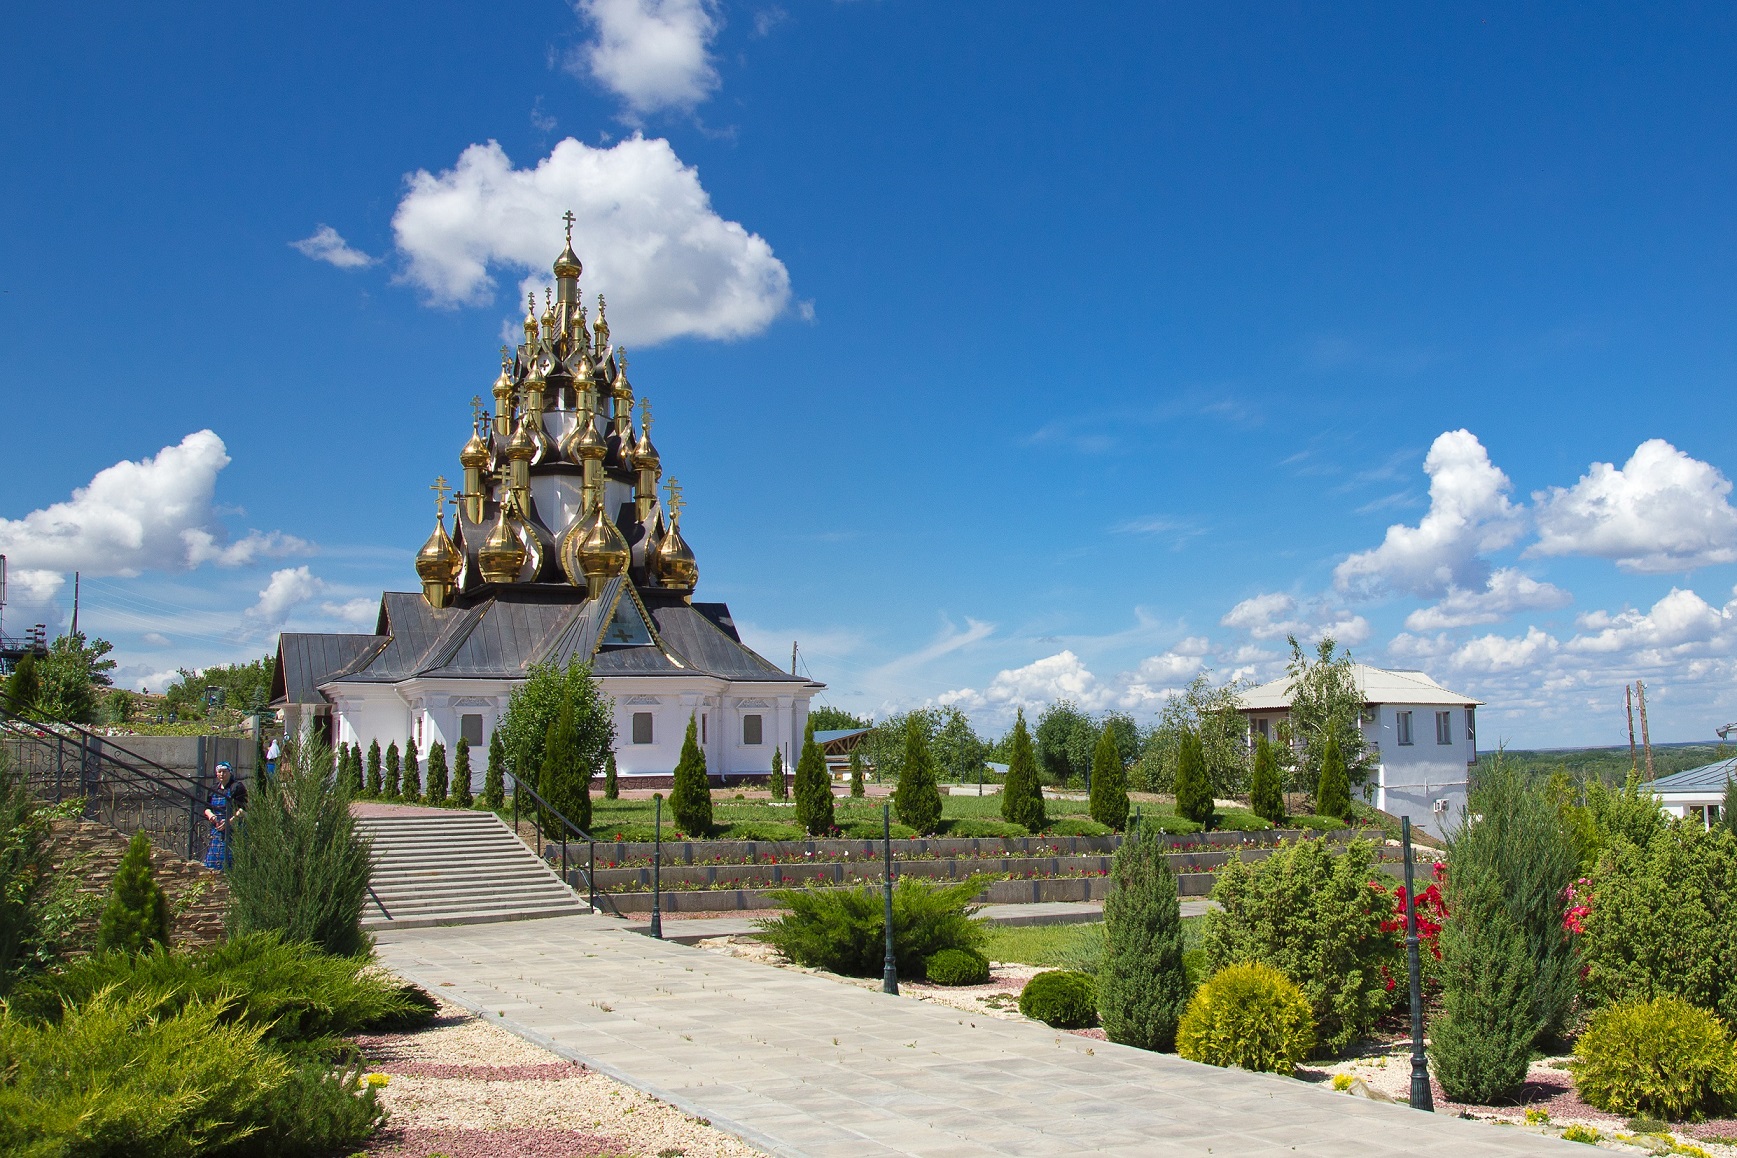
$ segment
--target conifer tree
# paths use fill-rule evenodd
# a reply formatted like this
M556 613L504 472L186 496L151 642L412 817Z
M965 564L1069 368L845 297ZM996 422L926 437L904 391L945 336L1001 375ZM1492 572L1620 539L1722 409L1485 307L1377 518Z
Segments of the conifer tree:
M1046 810L1030 734L1020 708L1013 730L1009 769L1003 787L1001 810L1003 818L1009 822L1022 825L1035 834L1047 826Z
M902 766L892 802L894 811L901 823L926 836L937 833L941 819L942 806L932 754L929 749L928 736L918 713L913 712L907 718Z
M388 800L396 800L400 798L400 779L401 771L399 750L394 740L389 745L386 753L383 796Z
M772 768L769 780L769 788L772 799L781 801L788 798L788 785L780 749L775 748L772 760Z
M4 690L10 711L23 715L40 701L43 692L35 652L26 652L5 682Z
M1104 950L1099 981L1099 1017L1110 1041L1161 1052L1173 1049L1178 1025L1191 994L1183 962L1183 933L1177 884L1155 827L1133 823L1114 856L1111 872L1114 887L1105 900Z
M444 807L447 802L449 782L449 774L444 743L438 741L431 745L429 752L426 788L426 800L429 805L436 807Z
M422 788L416 740L412 737L407 742L405 749L401 791L403 799L411 804L420 802L422 795Z
M852 798L861 798L865 797L864 770L860 751L853 750L850 759L850 794Z
M1276 754L1270 741L1265 735L1257 739L1250 790L1251 809L1258 816L1276 825L1284 821L1284 802L1281 789Z
M1212 819L1215 804L1205 766L1202 742L1197 732L1189 728L1180 737L1174 790L1178 815L1206 826Z
M604 798L610 800L617 800L619 796L618 771L615 753L611 750L607 755L605 762Z
M810 835L819 836L829 833L836 827L831 779L819 746L814 739L814 727L811 719L806 727L804 741L799 757L795 776L794 791L797 821Z
M377 740L371 741L367 756L367 772L363 795L369 798L380 798L383 793L382 766L381 750Z
M1428 1051L1443 1092L1454 1101L1487 1104L1510 1095L1524 1083L1540 1023L1534 1013L1532 965L1525 935L1508 911L1496 874L1483 872L1454 873L1450 866L1447 903L1451 914L1439 938L1443 984L1441 1013L1430 1025Z
M456 747L452 778L452 802L455 807L466 809L472 808L474 801L471 785L472 775L468 739L461 736Z
M1329 735L1321 758L1321 772L1317 789L1315 810L1318 815L1337 817L1349 823L1352 819L1349 778L1345 763L1339 747L1337 737Z
M150 842L141 830L135 833L117 870L110 898L101 918L97 942L98 952L117 951L127 953L147 952L155 945L167 946L169 938L169 906L165 895L154 879L150 861Z
M594 769L585 762L578 729L578 706L569 698L564 700L556 717L550 724L545 737L542 767L537 790L549 806L581 830L590 831L592 806L588 786ZM551 816L546 823L556 834L565 830Z
M1101 730L1092 757L1092 784L1089 802L1089 813L1094 820L1118 832L1125 827L1129 811L1126 771L1112 731L1106 727Z
M497 726L491 733L485 776L483 804L486 809L497 812L504 807L504 769L505 761L504 744L501 729Z
M1721 821L1725 829L1737 837L1737 780L1728 779L1720 811Z
M363 783L362 756L359 743L346 746L345 761L342 767L345 789L351 798L357 798L362 795Z
M697 722L691 713L674 776L670 800L672 814L679 830L690 837L705 837L710 833L713 817L711 793L704 754L699 747L697 737Z

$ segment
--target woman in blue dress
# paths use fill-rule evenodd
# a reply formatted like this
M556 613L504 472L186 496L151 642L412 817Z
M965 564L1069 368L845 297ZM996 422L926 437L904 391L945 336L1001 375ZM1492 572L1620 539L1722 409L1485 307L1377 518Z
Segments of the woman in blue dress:
M213 828L204 863L207 867L220 871L226 870L231 864L229 836L234 824L240 819L248 803L246 786L238 780L233 779L231 765L222 761L215 766L216 785L208 795L204 815Z

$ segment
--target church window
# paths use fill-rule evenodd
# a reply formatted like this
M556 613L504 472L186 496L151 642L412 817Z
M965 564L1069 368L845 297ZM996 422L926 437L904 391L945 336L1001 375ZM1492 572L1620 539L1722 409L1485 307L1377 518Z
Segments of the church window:
M483 745L483 721L481 713L468 713L462 715L460 721L460 729L461 737L473 748Z
M746 746L757 746L763 744L763 716L756 714L743 716L743 736L742 743Z
M1401 745L1413 745L1412 711L1397 711L1396 717L1397 742Z
M632 742L636 744L650 744L654 742L653 719L653 714L649 712L634 712L632 718Z

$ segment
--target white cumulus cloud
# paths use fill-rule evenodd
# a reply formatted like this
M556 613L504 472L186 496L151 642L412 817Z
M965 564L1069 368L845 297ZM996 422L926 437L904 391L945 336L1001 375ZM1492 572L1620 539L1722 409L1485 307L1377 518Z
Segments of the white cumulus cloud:
M1004 726L1012 720L1016 708L1032 713L1060 700L1070 700L1087 712L1112 711L1155 712L1204 668L1211 644L1204 638L1190 636L1163 653L1145 658L1136 669L1119 673L1107 679L1099 678L1076 653L1067 649L1021 667L1001 670L985 689L963 688L944 693L935 701L944 706L956 706L976 717Z
M720 81L709 48L721 25L714 3L707 0L580 0L576 8L595 34L567 63L571 72L587 74L623 100L632 118L667 110L690 110L711 96Z
M352 247L334 228L321 223L311 236L290 243L291 247L312 259L322 261L341 269L355 269L373 264L376 259L365 253Z
M1559 641L1536 627L1530 627L1523 636L1513 638L1490 634L1455 644L1444 634L1427 639L1401 633L1389 646L1389 654L1397 658L1416 660L1430 660L1455 672L1466 674L1490 674L1519 671L1535 667L1555 654L1560 646Z
M1713 607L1693 591L1674 588L1644 613L1630 609L1615 613L1596 611L1580 617L1577 624L1581 631L1566 645L1575 652L1588 653L1701 650L1709 646L1722 650L1727 645L1737 642L1737 633L1733 629L1737 599L1722 608Z
M1372 629L1365 618L1331 606L1323 601L1315 601L1306 605L1287 593L1264 593L1241 601L1221 618L1220 625L1245 631L1256 640L1278 639L1293 635L1306 642L1330 637L1344 646L1357 646L1369 638Z
M380 604L380 600L363 597L358 597L339 603L334 601L322 602L320 609L323 614L347 623L370 627L377 623Z
M1335 584L1340 591L1365 596L1402 592L1427 597L1441 597L1452 587L1474 590L1483 586L1488 571L1480 553L1513 544L1525 528L1524 512L1509 501L1510 479L1492 464L1480 440L1463 428L1436 437L1423 466L1430 479L1430 508L1416 527L1398 524L1389 527L1381 546L1347 557L1335 570Z
M1436 604L1412 612L1404 622L1410 631L1437 631L1445 629L1495 623L1521 610L1549 610L1567 605L1572 599L1569 593L1547 582L1541 582L1513 568L1500 568L1492 572L1483 590L1470 590L1451 586L1443 599Z
M306 551L309 545L284 534L253 532L235 544L225 544L226 533L212 510L217 474L231 461L220 436L203 429L143 460L121 462L100 471L67 500L32 512L19 519L0 519L0 552L8 556L10 579L25 602L38 603L52 599L73 569L94 575L135 576L146 570L187 570L208 562L223 566L244 565L261 557Z
M1733 485L1715 466L1693 458L1660 438L1643 442L1621 469L1610 463L1593 463L1586 474L1571 488L1554 487L1533 494L1539 538L1527 553L1541 555L1585 555L1612 559L1624 570L1645 573L1684 571L1701 566L1737 561L1737 513L1728 500Z
M497 142L468 146L450 171L412 173L393 222L398 247L407 259L406 277L438 305L485 304L496 290L491 267L529 274L525 284L545 284L560 243L559 220L568 209L575 213L574 246L585 268L582 287L606 294L612 331L625 345L651 343L685 335L728 340L761 332L785 309L790 297L790 274L764 239L716 213L695 169L682 163L666 140L633 136L607 148L593 148L568 137L532 168L516 169Z
M293 568L281 569L273 572L265 589L259 592L258 601L244 613L249 618L257 621L267 627L280 627L295 609L325 593L327 589L325 582L312 574L306 565Z

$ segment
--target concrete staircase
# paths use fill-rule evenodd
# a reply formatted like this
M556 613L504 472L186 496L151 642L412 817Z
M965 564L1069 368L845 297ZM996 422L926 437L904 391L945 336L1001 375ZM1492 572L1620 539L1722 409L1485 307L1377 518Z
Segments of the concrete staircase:
M363 913L362 927L375 931L530 919L590 912L589 907L494 814L475 811L406 811L399 815L357 817L357 828L372 841L371 893Z

